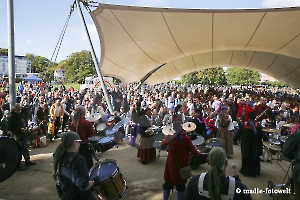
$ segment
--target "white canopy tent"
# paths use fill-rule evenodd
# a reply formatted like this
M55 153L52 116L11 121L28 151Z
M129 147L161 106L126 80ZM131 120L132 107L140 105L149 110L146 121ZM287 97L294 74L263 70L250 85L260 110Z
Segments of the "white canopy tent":
M154 8L99 4L97 9L90 12L96 26L101 43L101 57L100 68L103 75L116 77L125 82L134 82L142 80L150 71L155 71L145 82L149 84L155 84L169 81L190 72L213 67L241 67L262 72L271 76L295 88L300 88L300 7L269 9L241 9L223 10Z

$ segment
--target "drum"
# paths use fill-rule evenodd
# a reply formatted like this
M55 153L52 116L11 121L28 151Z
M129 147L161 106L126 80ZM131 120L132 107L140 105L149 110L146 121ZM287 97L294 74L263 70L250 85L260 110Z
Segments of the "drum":
M110 127L114 125L114 116L111 116L108 118L108 122L107 120L106 125Z
M101 138L98 142L102 152L108 151L110 149L116 145L115 140L113 137L108 136L106 137Z
M196 157L193 155L190 156L190 164L191 168L195 169L199 167L199 165L206 164L209 152L210 152L211 148L212 147L204 146L198 146L197 149L201 151L201 153L199 157Z
M281 145L281 141L277 139L271 139L269 140L271 144L274 144L280 146Z
M100 184L95 186L94 185L95 192L96 191L98 196L100 199L115 200L120 198L126 193L127 189L126 182L123 178L123 176L119 169L117 162L118 161L107 159L106 159L92 167L90 171L90 178L91 180L98 176L100 180Z
M93 137L89 137L88 140L90 143L98 143L101 138L102 140L103 136L91 136Z
M286 143L284 142L289 138L286 136L280 136L279 139L282 143Z
M101 123L96 126L96 131L101 132L105 130L106 128L106 124L105 123Z
M0 182L2 182L9 178L12 174L13 175L19 166L22 158L21 149L19 143L15 140L9 137L5 136L0 136L0 167Z
M168 151L168 146L166 145L162 145L162 142L160 141L156 141L153 143L153 147L160 151L163 150Z
M198 135L196 139L192 140L193 145L197 147L204 143L204 137L199 135Z

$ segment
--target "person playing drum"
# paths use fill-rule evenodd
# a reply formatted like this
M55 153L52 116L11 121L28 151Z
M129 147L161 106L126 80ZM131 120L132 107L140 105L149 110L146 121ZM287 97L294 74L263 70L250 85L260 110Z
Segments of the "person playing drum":
M93 165L92 152L90 148L90 144L89 143L88 138L93 136L95 131L90 122L85 119L85 115L86 111L84 106L78 106L75 110L73 120L70 126L70 130L78 133L82 142L80 145L79 153L83 156L85 157L88 169L90 169Z
M77 153L81 142L78 134L74 132L69 131L62 134L61 142L56 149L53 155L53 176L54 180L59 181L59 185L57 187L58 192L61 199L85 199L90 200L95 199L91 193L91 189L93 185L99 185L100 181L99 177L92 178L94 179L90 181L88 169L84 157Z

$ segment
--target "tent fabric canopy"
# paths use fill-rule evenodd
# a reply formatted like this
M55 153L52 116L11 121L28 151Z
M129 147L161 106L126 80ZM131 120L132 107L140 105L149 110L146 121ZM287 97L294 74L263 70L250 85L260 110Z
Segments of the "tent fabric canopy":
M34 74L31 74L27 77L23 78L23 81L37 82L41 82L42 80L43 79L39 78Z
M111 76L119 78L124 82L134 82L142 80L149 72L164 64L147 79L145 83L152 84L163 83L174 79L187 73L213 67L240 67L258 71L267 74L292 87L300 88L300 31L300 7L265 9L179 9L124 6L105 4L99 4L96 10L90 12L97 29L101 43L101 59L100 66L102 73L106 76Z

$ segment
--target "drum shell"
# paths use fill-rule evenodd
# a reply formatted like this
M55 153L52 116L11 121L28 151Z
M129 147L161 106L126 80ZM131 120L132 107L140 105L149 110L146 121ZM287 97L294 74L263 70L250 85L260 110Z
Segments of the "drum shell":
M106 136L108 137L105 137L99 140L98 143L100 147L102 152L108 151L110 149L116 145L115 141L116 140L112 137Z
M198 146L197 149L201 151L200 155L201 156L197 157L193 155L190 156L190 163L189 163L192 168L198 168L199 165L206 164L207 162L208 155L211 149L210 147L202 146Z
M95 185L94 188L98 195L100 199L108 199L113 200L118 199L126 193L127 189L126 182L123 178L123 176L117 164L117 161L108 159L107 159L99 163L97 163L90 171L90 179L92 179L96 177L98 172L99 166L99 164L101 164L99 172L100 183L99 185Z

